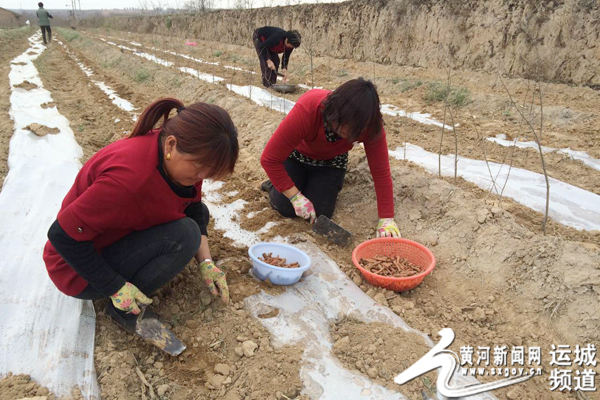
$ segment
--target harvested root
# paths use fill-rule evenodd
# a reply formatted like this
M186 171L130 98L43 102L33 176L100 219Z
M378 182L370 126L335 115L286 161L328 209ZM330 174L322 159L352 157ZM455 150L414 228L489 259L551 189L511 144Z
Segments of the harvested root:
M405 259L399 256L389 256L377 255L369 258L362 258L359 262L360 265L367 270L375 274L390 277L408 277L416 275L422 272L421 268L409 262Z
M289 264L286 263L286 259L276 256L272 256L272 253L263 253L263 257L258 257L258 259L268 264L279 267L284 268L298 268L300 267L299 263L296 262Z

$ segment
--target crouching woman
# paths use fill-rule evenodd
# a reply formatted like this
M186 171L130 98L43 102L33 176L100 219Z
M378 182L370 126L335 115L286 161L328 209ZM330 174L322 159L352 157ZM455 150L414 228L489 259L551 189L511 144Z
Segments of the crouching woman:
M214 295L220 295L224 302L228 302L228 290L225 274L216 267L211 259L207 235L208 209L201 201L201 189L204 178L219 179L232 173L238 157L237 131L228 113L218 106L198 103L185 107L181 101L169 98L156 101L143 112L129 137L110 144L91 157L80 171L48 233L49 240L44 248L44 258L50 278L61 292L76 298L90 300L110 298L105 313L128 332L135 332L136 318L141 308L153 302L148 296L171 280L195 257L198 262L202 279ZM162 119L160 128L152 129ZM178 114L168 118L174 109ZM146 308L145 315L154 314Z
M348 81L334 91L315 89L309 91L299 98L296 104L282 122L268 142L262 154L261 163L270 179L261 185L263 190L268 191L272 207L286 217L298 216L313 222L317 216L324 215L331 218L337 203L337 197L343 185L348 163L348 153L356 142L364 142L364 148L374 183L379 217L377 228L377 237L400 237L400 231L394 219L393 185L390 170L386 135L380 110L380 101L375 86L370 82L360 78Z

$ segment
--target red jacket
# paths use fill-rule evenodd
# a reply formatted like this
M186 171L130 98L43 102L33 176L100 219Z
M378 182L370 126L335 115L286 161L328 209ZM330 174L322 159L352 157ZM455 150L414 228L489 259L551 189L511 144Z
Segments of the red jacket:
M302 154L316 160L326 160L348 152L354 145L342 139L335 142L327 142L321 110L321 102L332 92L324 89L313 89L301 96L291 111L280 124L266 146L261 157L261 163L275 188L281 193L295 185L284 168L283 163L295 149ZM374 181L378 207L379 218L390 218L394 216L393 186L390 171L388 150L385 132L382 128L380 135L369 141L359 140L364 146L372 176Z
M283 39L279 41L277 45L269 47L269 50L275 53L284 53L286 50L285 43L285 39ZM261 36L260 39L263 44L266 40L267 39L263 36Z
M88 160L78 174L72 187L64 199L57 218L60 225L68 235L78 241L93 241L94 246L98 252L134 231L138 231L185 217L184 210L192 202L200 201L202 181L196 184L197 195L194 199L178 197L158 171L158 129L145 135L129 139L122 139L105 147ZM48 241L44 249L43 257L50 277L59 290L72 297L80 293L89 284L71 268Z

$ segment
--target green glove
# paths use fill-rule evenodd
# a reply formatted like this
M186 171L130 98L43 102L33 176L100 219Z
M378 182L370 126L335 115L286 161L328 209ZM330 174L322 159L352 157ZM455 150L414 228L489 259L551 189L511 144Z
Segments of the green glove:
M149 298L134 285L128 282L118 291L109 297L116 308L128 313L132 313L136 315L140 313L140 309L137 303L144 305L148 305L152 303L152 299Z
M377 226L377 237L401 237L400 231L398 227L393 218L381 218Z
M212 295L217 296L220 294L221 299L226 305L229 301L229 291L225 273L215 266L214 262L211 260L205 260L200 263L199 269L200 267L201 276L204 282L208 287Z

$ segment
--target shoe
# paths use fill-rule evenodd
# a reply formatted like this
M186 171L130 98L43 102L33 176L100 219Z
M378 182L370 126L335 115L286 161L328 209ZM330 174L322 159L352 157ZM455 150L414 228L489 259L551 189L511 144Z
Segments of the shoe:
M115 308L111 301L105 308L105 314L114 322L120 327L129 333L136 334L136 328L138 317L138 315L132 314L128 314ZM143 319L155 318L155 319L159 320L159 318L149 306L144 309Z
M107 306L105 310L106 315L114 321L121 328L130 333L138 336L169 354L173 356L177 356L187 348L160 320L150 307L146 306L139 315L127 314L115 308L111 302Z
M270 180L266 180L268 181L263 182L260 187L262 191L269 192L273 186Z

